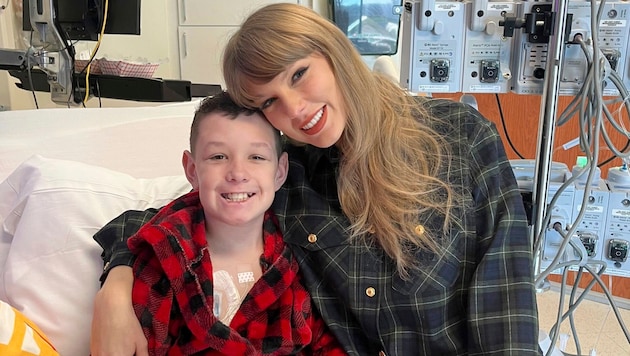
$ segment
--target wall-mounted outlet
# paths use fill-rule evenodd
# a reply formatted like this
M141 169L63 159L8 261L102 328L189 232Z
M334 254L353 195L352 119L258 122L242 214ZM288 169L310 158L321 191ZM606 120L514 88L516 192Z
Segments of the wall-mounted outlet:
M498 24L508 15L514 16L522 4L509 0L497 0L495 1L471 1L466 4L468 13L464 52L462 79L462 91L466 93L504 93L510 91L512 74L511 65L511 58L513 51L513 37L505 37L502 30Z
M594 172L595 176L588 190L585 185L588 171L584 172L580 177L584 179L579 180L575 183L575 187L573 207L574 207L573 214L574 224L577 224L575 232L582 242L588 253L589 260L601 260L603 255L602 245L599 241L605 236L606 224L610 194L608 187L604 181L598 178L600 173L599 168ZM577 172L574 167L573 173ZM577 219L581 214L581 219Z
M619 63L619 61L621 57L621 53L619 50L615 49L602 49L603 54L610 64L612 70L617 70L617 67Z
M426 1L414 0L405 2L405 10L402 17L402 38L401 63L401 85L411 92L461 92L465 37L467 4L448 0Z
M590 232L583 232L578 234L578 236L585 248L589 257L589 258L593 258L597 256L598 238L597 234Z
M614 167L609 170L607 179L610 190L610 196L604 238L602 242L602 260L608 264L607 273L617 275L630 276L630 261L627 257L628 250L628 246L630 239L630 175L625 167Z
M626 261L628 256L629 242L625 240L617 239L612 239L608 241L607 252L607 256L610 260L621 263Z

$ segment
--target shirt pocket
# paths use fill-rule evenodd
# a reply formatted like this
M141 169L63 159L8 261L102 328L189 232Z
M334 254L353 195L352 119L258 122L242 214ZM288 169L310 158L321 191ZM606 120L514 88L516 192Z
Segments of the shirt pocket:
M404 278L397 273L393 276L392 288L399 293L406 295L414 295L421 296L423 300L430 301L444 298L447 294L451 294L460 279L462 263L458 255L447 249L441 256L428 252L418 252L416 255L419 262L419 267L415 269L410 270L408 278Z
M348 221L345 217L335 216L311 215L296 215L286 218L285 231L283 231L284 236L284 240L288 243L297 245L309 251L317 251L349 244L347 232Z

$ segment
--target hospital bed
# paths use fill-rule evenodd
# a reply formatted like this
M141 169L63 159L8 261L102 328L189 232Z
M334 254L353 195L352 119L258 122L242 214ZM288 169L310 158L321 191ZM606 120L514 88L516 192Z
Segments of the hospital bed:
M188 146L190 124L198 101L149 107L83 109L79 108L14 111L0 113L0 298L32 320L49 338L62 356L88 355L93 298L99 287L99 277L103 267L101 249L91 236L102 226L126 210L159 207L190 190L181 166L181 154Z

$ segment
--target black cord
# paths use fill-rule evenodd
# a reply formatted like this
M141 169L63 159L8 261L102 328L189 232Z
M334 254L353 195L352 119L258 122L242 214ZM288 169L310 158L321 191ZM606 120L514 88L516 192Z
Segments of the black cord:
M31 88L31 92L33 97L36 109L39 109L38 101L37 99L35 90L33 85L32 76L32 71L30 65L29 65L27 70L29 82L29 84ZM27 63L31 61L27 59Z
M598 166L600 168L609 163L616 158L618 158L618 156L614 154L612 156L604 160L597 164L597 168ZM626 150L630 147L630 138L627 139L625 146L618 152L622 152ZM611 104L613 104L619 101L613 100L606 105ZM625 103L622 105L626 105Z
M79 74L76 74L73 67L72 83L73 81L73 95L69 96L67 103L68 107L70 107L70 103L73 97L74 99L75 97L75 103L77 103L76 98L78 94L82 94L80 92Z
M97 26L98 28L102 27L102 26L104 19L104 10L103 1L99 0L95 1L95 6L97 10Z
M616 155L612 155L612 156L603 161L597 164L599 165L596 165L600 168L605 165L612 161L613 159L618 158ZM630 148L630 139L626 142L625 146L619 151L625 151L629 146Z
M27 53L26 58L27 56L27 70L29 82L36 109L39 109L38 101L36 95L36 94L33 83L32 76L32 70L30 62L31 57L31 53ZM28 47L32 47L33 33L31 30L30 35L30 40L29 38L30 46Z
M98 96L99 108L102 108L102 102L100 92L100 87L98 77L96 80L96 88Z
M48 44L48 45L41 48L41 50L45 51L48 53L60 53L63 51L70 51L70 48L77 44L80 41L78 40L73 41L75 42L71 42L64 47L58 50L54 51L48 51L48 48L53 44ZM34 56L38 56L40 54L38 54Z
M511 148L517 155L520 159L524 159L524 157L515 147L508 134L504 115L503 112L499 97L499 95L495 93L495 96L500 116L503 129L504 133L509 144Z
M82 69L78 74L79 76L85 73L89 65L94 61L95 57L96 56L92 56L85 65Z

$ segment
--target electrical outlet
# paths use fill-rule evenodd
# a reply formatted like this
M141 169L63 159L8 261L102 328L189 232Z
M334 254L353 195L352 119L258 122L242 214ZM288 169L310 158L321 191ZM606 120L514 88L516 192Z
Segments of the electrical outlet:
M630 276L630 261L627 257L628 243L630 240L630 175L628 171L625 167L614 167L609 169L607 182L610 190L610 196L604 238L602 242L602 260L606 262L608 266L606 272L611 275Z
M504 93L509 92L512 75L511 70L511 56L513 52L513 38L503 36L503 30L497 25L508 15L514 16L521 4L513 1L498 1L481 1L467 2L468 24L466 28L466 40L464 44L464 52L462 80L462 91L468 93Z
M461 92L462 64L465 39L466 11L466 4L448 0L426 1L414 0L405 2L405 10L402 17L402 39L401 64L401 85L409 91L414 93L423 92Z
M621 53L619 50L615 49L604 49L603 48L602 53L604 56L608 61L610 63L611 69L616 71L618 65L621 58Z
M573 211L574 224L577 224L576 233L584 245L589 255L589 260L602 260L603 252L603 246L601 242L606 232L606 222L608 214L608 208L610 197L610 192L606 183L598 178L593 182L591 187L587 191L585 185L581 181L575 184ZM584 213L580 221L575 221L578 217L584 201L584 197L586 197L586 204L584 207ZM588 171L582 175L585 181Z

